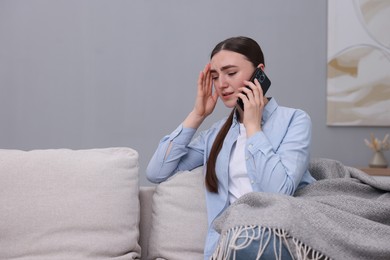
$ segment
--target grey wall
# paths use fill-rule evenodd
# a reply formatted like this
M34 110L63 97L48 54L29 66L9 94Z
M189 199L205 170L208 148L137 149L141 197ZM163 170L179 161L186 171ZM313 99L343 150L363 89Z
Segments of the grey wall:
M255 38L262 46L266 57L267 72L272 80L272 86L268 94L275 97L281 105L303 108L310 114L313 122L313 137L312 156L334 158L348 165L365 166L370 160L371 152L362 142L372 132L382 138L390 128L358 127L326 127L326 69L327 1L298 0L294 1L275 0L271 1L245 0L238 1L214 0L183 1L177 0L134 0L130 1L78 0L0 0L0 148L28 149L59 148L70 148L74 149L119 146L129 146L139 151L142 175L160 138L175 128L193 107L198 73L208 61L208 55L216 43L230 36L245 35ZM203 128L230 112L219 103L215 112L204 124ZM143 175L140 182L145 185L149 184Z

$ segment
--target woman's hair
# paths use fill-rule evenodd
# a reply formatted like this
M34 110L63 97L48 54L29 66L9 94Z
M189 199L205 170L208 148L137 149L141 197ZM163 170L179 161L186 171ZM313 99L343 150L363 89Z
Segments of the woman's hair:
M230 51L242 54L244 56L252 63L255 69L261 63L265 65L263 53L260 47L257 42L250 38L241 36L239 37L235 37L229 38L217 44L211 53L210 59L212 59L214 55L218 53L222 50ZM210 153L207 164L206 174L205 181L206 187L209 191L214 193L218 193L218 181L215 169L217 157L222 147L225 137L229 130L232 123L235 109L233 110L224 124L217 135L212 147Z

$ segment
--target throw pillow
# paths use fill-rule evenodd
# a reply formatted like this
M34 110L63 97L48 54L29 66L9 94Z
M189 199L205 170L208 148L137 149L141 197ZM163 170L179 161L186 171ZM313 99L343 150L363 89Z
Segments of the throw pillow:
M199 167L191 171L186 171L175 174L173 177L157 186L153 198L153 208L152 223L148 251L148 259L203 259L203 253L205 240L207 232L207 218L205 197L203 168Z
M106 148L102 149L77 150L61 149L24 151L0 149L0 259L104 259L138 259L140 255L140 247L138 243L139 232L138 227L139 219L138 178L138 154L135 150L128 148Z

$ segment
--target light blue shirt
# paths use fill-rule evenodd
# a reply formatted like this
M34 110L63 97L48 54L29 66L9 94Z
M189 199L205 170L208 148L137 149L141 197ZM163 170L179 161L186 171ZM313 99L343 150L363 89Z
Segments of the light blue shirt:
M254 192L270 192L291 195L298 189L314 181L308 170L308 166L310 158L311 128L311 121L309 116L302 110L279 106L273 97L264 108L262 122L262 130L247 139L245 150L245 157L248 174ZM146 170L147 177L151 182L158 183L163 182L178 171L191 170L202 165L206 165L215 138L227 118L219 121L207 130L200 132L198 136L193 138L197 129L185 128L181 125L172 133L162 139ZM206 201L209 227L204 250L205 259L209 259L216 247L220 235L213 229L213 222L229 205L228 179L230 155L239 134L239 123L235 115L230 129L226 136L216 163L216 172L219 182L218 193L212 193L206 190ZM169 154L165 154L171 142Z

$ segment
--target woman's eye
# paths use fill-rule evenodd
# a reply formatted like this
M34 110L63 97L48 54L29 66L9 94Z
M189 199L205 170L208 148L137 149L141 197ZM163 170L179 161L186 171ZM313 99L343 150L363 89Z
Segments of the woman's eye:
M227 74L230 76L232 76L236 74L236 72L231 72Z

